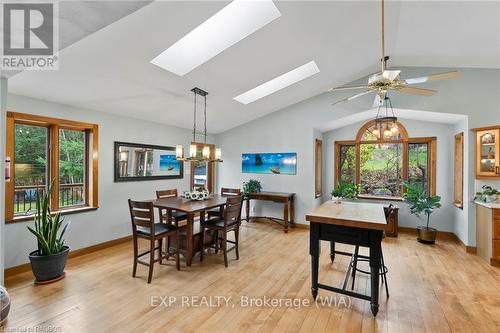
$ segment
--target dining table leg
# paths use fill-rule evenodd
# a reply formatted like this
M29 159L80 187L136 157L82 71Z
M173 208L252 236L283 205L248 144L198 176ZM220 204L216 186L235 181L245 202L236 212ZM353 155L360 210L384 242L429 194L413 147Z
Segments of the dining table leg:
M376 231L371 233L370 242L370 255L369 262L370 266L371 284L371 301L370 303L373 316L377 315L379 308L379 281L381 265L381 251L382 231Z
M310 223L310 245L311 267L311 291L313 299L316 300L318 293L318 284L319 262L320 250L319 227L319 223Z
M186 265L191 267L193 255L193 231L194 217L194 213L189 213L187 214L186 235L187 248L186 255Z

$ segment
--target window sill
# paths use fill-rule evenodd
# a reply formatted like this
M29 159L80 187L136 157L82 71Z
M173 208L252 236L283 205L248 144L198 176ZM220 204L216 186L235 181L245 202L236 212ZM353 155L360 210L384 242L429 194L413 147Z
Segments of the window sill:
M395 197L379 196L361 195L359 195L358 198L361 199L375 200L392 201L398 201L402 202L404 198L400 197Z
M65 215L81 213L91 211L97 210L99 208L97 207L89 207L85 206L87 207L79 207L77 208L73 207L71 208L58 211L59 212L64 216ZM34 219L34 214L30 214L32 215L28 215L16 216L10 220L6 220L6 224L21 222L26 221L30 221ZM58 212L53 212L50 214L54 215Z

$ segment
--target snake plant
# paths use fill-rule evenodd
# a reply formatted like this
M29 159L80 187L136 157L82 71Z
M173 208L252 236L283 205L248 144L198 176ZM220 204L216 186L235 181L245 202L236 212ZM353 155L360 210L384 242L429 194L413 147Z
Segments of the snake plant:
M64 250L64 235L69 226L69 222L65 224L64 219L59 212L55 214L51 214L50 207L50 199L53 188L53 184L51 184L47 192L45 193L41 190L36 190L36 211L34 220L35 224L33 228L29 226L27 228L37 239L39 256L46 256L56 254Z

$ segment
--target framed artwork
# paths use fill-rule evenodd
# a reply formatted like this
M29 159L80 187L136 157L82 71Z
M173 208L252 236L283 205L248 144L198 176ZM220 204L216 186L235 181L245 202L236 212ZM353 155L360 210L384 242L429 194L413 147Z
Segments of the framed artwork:
M183 178L183 163L176 160L175 147L121 142L115 142L115 172L114 174L115 182L148 180L169 179L176 179Z
M295 175L297 166L297 153L242 153L242 173L267 174L272 174Z

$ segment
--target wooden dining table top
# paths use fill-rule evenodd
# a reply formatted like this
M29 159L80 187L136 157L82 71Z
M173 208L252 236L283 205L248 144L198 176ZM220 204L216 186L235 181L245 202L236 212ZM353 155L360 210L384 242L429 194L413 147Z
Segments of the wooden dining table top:
M310 222L330 224L368 229L383 230L386 228L387 222L385 217L384 206L383 204L368 203L362 202L344 202L337 204L332 201L327 201L315 209L309 214L306 215L306 220Z
M203 200L193 200L180 197L175 197L155 199L151 201L154 207L178 211L186 213L195 213L219 207L225 204L228 196L218 195L220 194L213 194L209 199Z

